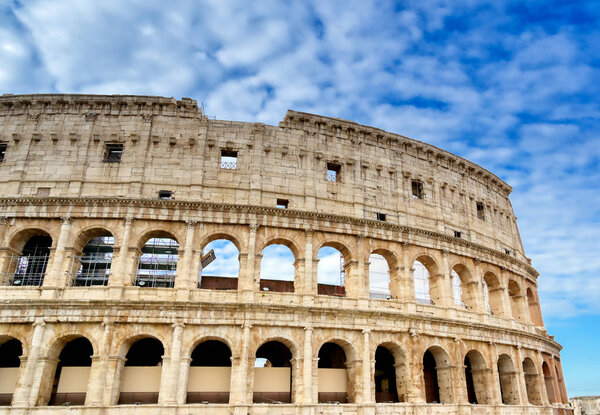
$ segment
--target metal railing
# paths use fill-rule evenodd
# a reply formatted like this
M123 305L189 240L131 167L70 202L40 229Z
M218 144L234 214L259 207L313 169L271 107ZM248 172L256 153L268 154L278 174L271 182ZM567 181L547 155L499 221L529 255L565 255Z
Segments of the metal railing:
M232 162L233 161L221 161L220 167L222 168L220 169L236 169L237 167L237 163L236 161Z
M71 285L76 287L89 286L106 286L111 272L112 254L108 255L83 255L85 256L72 257L71 270L69 273L71 281Z
M49 257L49 255L38 255L34 256L22 255L11 255L10 257L5 280L7 285L16 286L41 286L43 282Z
M152 255L144 254L137 257L137 273L135 283L136 286L143 287L156 287L173 288L177 264L177 256Z

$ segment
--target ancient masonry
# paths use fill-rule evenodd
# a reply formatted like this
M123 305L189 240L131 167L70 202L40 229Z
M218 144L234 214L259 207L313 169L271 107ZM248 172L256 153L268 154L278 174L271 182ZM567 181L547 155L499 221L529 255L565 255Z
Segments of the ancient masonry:
M538 274L525 255L509 198L512 188L486 169L431 145L345 120L292 111L277 126L209 119L193 100L140 96L44 95L0 96L0 279L0 414L272 414L570 414L560 359L561 346L544 329L538 298ZM291 251L293 278L271 278L260 270L272 245ZM208 274L212 258L204 248L220 242L232 245L237 276ZM321 248L340 253L338 281L325 281L319 273ZM375 272L385 285L374 290Z

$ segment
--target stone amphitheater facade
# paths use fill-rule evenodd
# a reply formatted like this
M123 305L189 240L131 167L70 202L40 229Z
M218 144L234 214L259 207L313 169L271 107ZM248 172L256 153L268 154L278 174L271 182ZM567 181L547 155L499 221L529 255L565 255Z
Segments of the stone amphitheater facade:
M345 120L292 111L277 126L210 119L193 100L140 96L54 95L0 96L0 301L0 414L159 414L213 413L218 414L570 414L563 378L559 345L544 329L538 298L538 274L525 255L509 197L512 189L497 176L471 162L426 143ZM199 284L205 245L216 240L229 240L239 251L238 279L212 277ZM261 252L272 244L287 246L294 256L294 281L261 280ZM152 281L141 275L141 257L149 240L176 240L173 268L159 268ZM110 257L98 278L79 284L89 241L111 237ZM343 281L336 286L319 282L317 253L324 246L341 252ZM370 293L370 258L374 253L386 259L389 280L388 295L376 298ZM416 294L416 269L423 269L425 292Z

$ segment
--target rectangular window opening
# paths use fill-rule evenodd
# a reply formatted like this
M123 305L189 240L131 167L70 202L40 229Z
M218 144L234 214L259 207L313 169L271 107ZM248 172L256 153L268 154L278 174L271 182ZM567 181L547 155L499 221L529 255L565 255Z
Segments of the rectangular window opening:
M413 180L411 185L412 189L412 197L415 199L422 199L424 194L423 193L423 183L419 181L415 181Z
M382 213L378 213L376 214L377 216L377 220L380 221L386 221L386 214Z
M459 231L454 231L454 237L459 238L463 237L462 236L461 232Z
M340 165L336 163L327 163L327 180L330 181L335 182L339 182L341 178L340 173L341 175L341 165Z
M158 197L159 199L168 200L173 199L173 192L169 190L159 190L158 193Z
M46 197L50 196L51 187L38 187L37 190L36 196L39 197Z
M277 199L276 206L278 208L283 209L287 209L289 204L289 201L285 199Z
M237 169L237 158L238 156L237 151L223 150L221 150L221 160L220 165L221 169Z
M123 152L123 144L112 143L110 144L106 144L104 158L104 162L113 163L119 163L121 160Z
M483 220L485 220L485 208L483 203L481 202L476 202L476 207L477 215L478 219Z
M7 143L5 142L0 142L0 162L3 162L5 158L5 155L7 147Z
M505 254L510 255L511 253L512 252L508 249L504 249Z

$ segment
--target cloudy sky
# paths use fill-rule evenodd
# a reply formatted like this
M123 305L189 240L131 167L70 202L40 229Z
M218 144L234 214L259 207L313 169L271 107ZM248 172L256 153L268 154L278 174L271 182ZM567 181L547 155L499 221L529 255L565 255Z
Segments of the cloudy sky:
M597 351L600 345L600 107L600 5L599 1L557 0L535 1L420 0L408 1L242 1L235 0L195 1L93 1L89 0L25 1L0 0L0 93L54 92L158 95L193 98L204 103L207 114L226 119L279 123L288 108L348 119L396 132L442 147L486 167L516 188L511 196L527 252L541 273L540 286L545 323L564 346L563 359L570 396L600 394L600 364Z

